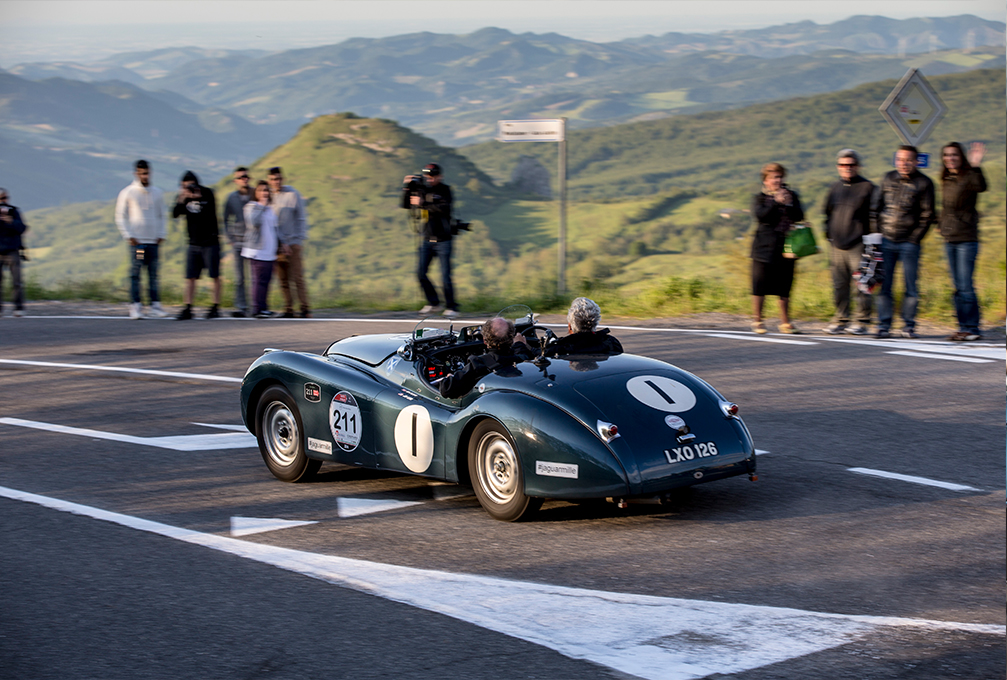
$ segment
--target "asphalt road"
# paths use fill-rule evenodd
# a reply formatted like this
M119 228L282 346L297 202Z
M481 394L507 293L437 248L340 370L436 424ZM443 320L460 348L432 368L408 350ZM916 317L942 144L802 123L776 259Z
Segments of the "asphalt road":
M760 451L758 482L735 478L686 489L669 506L545 504L538 521L516 525L491 521L467 489L431 484L423 479L326 465L313 483L290 485L272 479L254 448L181 451L0 423L0 486L204 533L228 537L233 517L280 518L317 523L242 537L250 543L401 566L611 592L843 614L1004 626L1005 535L1003 358L985 364L939 359L907 341L838 341L802 335L803 344L752 341L750 334L669 332L653 329L617 331L627 351L662 359L699 375L737 403ZM619 671L447 616L170 538L0 497L0 678L313 678L326 677L625 678ZM239 377L264 347L317 351L346 335L409 330L404 323L324 320L179 322L51 318L0 319L0 360L49 362ZM240 425L236 384L198 379L0 362L1 417L143 438L219 433L200 424ZM720 678L1002 678L1007 674L1003 633L897 626L823 650ZM413 505L352 517L340 517L337 498L410 501ZM913 476L972 489L960 490L852 472L850 467Z

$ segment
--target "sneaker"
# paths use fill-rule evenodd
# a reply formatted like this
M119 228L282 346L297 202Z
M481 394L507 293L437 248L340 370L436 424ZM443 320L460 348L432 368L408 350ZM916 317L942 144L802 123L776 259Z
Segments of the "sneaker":
M176 317L177 320L189 320L193 318L192 310L191 309L191 305L186 305Z
M789 323L781 323L778 327L779 332L786 334L801 334L801 331L794 326L793 324Z
M230 316L233 318L248 318L246 312L242 310L236 310L231 312Z
M285 311L281 316L280 314L279 318L286 319L291 319L295 318L294 313L291 311Z
M24 310L22 309L15 309L13 312L13 317L19 318L24 316L25 314Z
M170 315L166 310L164 310L160 302L156 301L151 303L150 312L152 316L159 318L164 318Z
M261 311L263 312L258 312L253 315L254 318L259 319L267 319L272 317L273 313L269 311Z
M846 324L842 323L832 323L822 329L826 333L833 335L838 335L843 333L846 329Z
M459 317L459 312L455 310L451 309L445 309L443 313L444 317L453 319Z
M213 319L220 318L220 315L218 305L213 305L207 311L204 317L206 319Z
M899 333L900 337L904 338L915 339L920 337L913 328L903 328Z
M962 333L962 341L970 342L982 340L982 334L977 330L975 331L967 331ZM17 316L17 312L15 312L15 316Z
M861 336L867 334L867 327L862 324L855 324L850 326L845 329L845 333L852 335Z
M137 302L138 303L131 303L129 306L129 315L130 319L138 320L143 318L142 307L141 303Z
M756 321L751 324L752 330L757 334L766 334L767 331L762 321Z
M875 337L879 339L885 339L891 337L891 332L887 329L878 329L875 334Z
M298 317L304 319L312 318L311 316L311 312L308 310L303 310L299 313Z
M964 331L959 331L954 333L947 337L947 341L959 342L963 342L967 333Z
M438 305L431 305L427 304L419 310L419 314L429 314L436 313L442 311L442 308Z

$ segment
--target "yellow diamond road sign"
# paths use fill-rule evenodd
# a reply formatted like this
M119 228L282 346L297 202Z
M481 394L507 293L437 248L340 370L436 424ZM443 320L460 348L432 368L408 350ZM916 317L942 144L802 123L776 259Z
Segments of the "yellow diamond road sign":
M942 100L920 71L911 68L894 89L879 109L882 114L905 144L918 146L926 140L936 125L946 113L947 109Z

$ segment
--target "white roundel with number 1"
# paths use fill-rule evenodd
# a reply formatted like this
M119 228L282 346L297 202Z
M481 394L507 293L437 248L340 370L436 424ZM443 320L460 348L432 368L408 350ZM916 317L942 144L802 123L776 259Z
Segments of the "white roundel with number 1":
M642 375L630 379L626 385L627 389L633 397L642 403L652 408L665 412L676 413L690 411L696 404L696 396L692 390L684 384L666 377L651 375Z

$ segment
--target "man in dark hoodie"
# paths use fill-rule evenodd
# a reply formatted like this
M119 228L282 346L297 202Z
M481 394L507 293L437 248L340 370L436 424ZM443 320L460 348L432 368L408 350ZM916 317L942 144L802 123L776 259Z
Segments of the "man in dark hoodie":
M218 318L221 293L221 282L219 276L220 251L218 236L218 222L214 195L211 189L200 185L194 172L187 171L181 180L181 187L173 212L174 217L186 216L189 245L186 262L186 285L184 295L185 308L176 316L180 320L193 319L192 308L196 282L204 267L213 281L213 305L207 312L205 318L210 319Z
M584 355L593 354L614 355L623 353L621 343L611 334L608 328L598 330L601 317L600 307L591 299L579 297L572 302L568 312L568 335L559 339L546 350L548 354L561 357L571 355Z
M7 268L10 272L12 280L12 294L14 306L13 316L20 317L24 315L24 305L21 274L21 254L22 244L21 237L27 228L21 218L18 209L8 203L8 195L5 189L0 188L0 291L2 291L3 275L3 269Z
M874 195L871 218L871 231L883 234L882 248L884 279L878 305L878 329L875 337L889 338L894 310L893 292L896 265L901 259L905 285L905 292L902 305L903 328L899 335L908 338L917 338L915 319L918 304L917 275L922 240L935 220L934 186L931 180L917 170L917 148L905 144L897 149L895 159L896 169L886 174Z
M850 289L853 284L852 275L858 271L864 249L863 236L870 233L870 209L875 185L859 174L860 160L858 154L852 149L843 149L838 153L837 161L838 181L833 184L824 202L823 209L826 237L830 244L830 266L833 280L835 313L831 323L823 330L831 334L848 333L854 335L864 335L870 323L872 300L870 295L857 290L856 323L850 326Z

